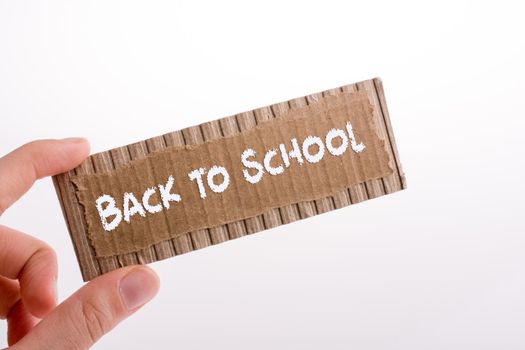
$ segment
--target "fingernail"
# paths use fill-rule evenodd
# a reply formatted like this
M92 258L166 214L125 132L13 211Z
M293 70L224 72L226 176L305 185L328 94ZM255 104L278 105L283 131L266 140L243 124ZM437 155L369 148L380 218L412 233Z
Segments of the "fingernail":
M68 143L83 143L87 141L86 138L80 137L71 137L69 138L64 138L60 140L60 141Z
M136 267L123 277L120 283L119 291L124 304L129 310L133 310L141 306L152 299L157 293L159 285L158 279L154 273L144 267Z

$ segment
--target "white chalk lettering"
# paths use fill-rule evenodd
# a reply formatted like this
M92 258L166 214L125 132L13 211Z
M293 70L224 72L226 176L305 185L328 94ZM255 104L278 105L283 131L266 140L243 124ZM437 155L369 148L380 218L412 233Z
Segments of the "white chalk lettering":
M314 136L308 136L304 141L302 147L303 153L306 160L311 163L317 163L323 158L325 151L325 147L320 137ZM309 150L312 145L317 145L318 150L316 154L311 154Z
M326 147L329 153L335 156L339 156L343 154L347 150L348 146L348 138L342 129L333 129L330 130L327 134L325 139ZM338 147L334 147L333 142L335 138L341 138L341 143Z
M173 186L174 182L174 178L170 175L165 185L164 186L160 184L158 186L160 192L161 198L163 205L166 209L170 209L170 201L179 202L181 201L181 197L179 194L171 193L171 190Z
M253 184L258 183L261 179L264 173L264 169L261 163L254 161L248 160L248 158L256 156L256 152L250 148L244 151L241 156L241 162L247 169L243 169L243 174L245 179L249 182ZM249 169L257 169L257 173L252 176L248 170Z
M155 205L152 205L149 203L150 197L156 193L156 190L153 186L152 188L148 188L144 193L142 198L142 202L145 210L148 212L153 214L161 211L162 210L162 206L160 203Z
M180 202L182 199L180 195L175 193L171 193L174 182L173 176L169 176L165 185L158 185L159 190L162 203L151 204L151 197L157 192L155 187L146 188L142 196L142 203L138 201L134 194L130 192L125 192L123 196L123 206L122 210L117 207L115 199L112 196L105 194L97 198L95 202L101 221L103 227L105 231L111 231L117 228L123 219L125 222L130 223L133 216L137 214L142 217L146 217L146 212L152 214L162 211L163 205L165 209L170 209L170 202ZM108 217L115 216L112 220L108 222Z
M292 138L291 141L292 146L292 150L288 153L284 144L280 144L279 147L281 152L281 156L283 160L285 167L289 168L290 164L290 159L296 159L299 165L302 165L304 161L299 146L298 142L296 138Z
M150 198L156 193L155 191L155 187L151 187L144 191L144 195L142 197L142 204L148 213L154 214L157 213L162 210L162 204L151 205L149 201Z
M122 219L122 214L121 210L116 207L116 203L114 198L109 195L105 194L97 198L96 202L96 206L101 219L102 225L105 231L111 231L115 229L120 223ZM114 215L115 216L111 222L107 222L107 218ZM104 209L103 207L103 203L108 203Z
M133 193L126 192L124 195L123 200L123 206L124 220L129 223L130 221L131 216L138 214L143 217L145 216L145 212L142 206L133 194ZM132 204L131 208L130 204Z
M211 188L213 192L218 193L222 193L228 188L230 181L229 173L227 171L224 167L215 165L211 168L210 169L207 176L208 186ZM214 183L214 178L218 175L222 175L223 179L222 183L218 185Z
M355 136L353 132L352 124L349 122L347 122L346 126L348 135L351 142L351 146L354 152L358 153L362 152L365 148L365 146L362 142L358 144L356 140Z
M300 146L297 138L290 139L291 149L289 149L286 143L280 143L278 149L270 149L266 151L261 162L256 159L257 154L253 149L249 148L244 151L241 156L241 161L244 167L243 172L244 178L249 182L253 184L260 182L266 172L271 175L278 175L284 173L286 169L291 166L294 159L299 166L303 164L305 160L309 163L315 164L321 161L325 157L326 149L331 156L341 156L351 148L353 152L358 153L362 152L365 148L364 142L358 142L353 131L352 124L348 121L345 126L346 130L333 128L329 130L323 138L319 136L311 135L305 138ZM276 157L279 153L282 160L282 164L275 165ZM249 171L253 169L258 171L255 173Z
M264 166L266 170L267 171L272 175L278 175L284 172L284 167L281 165L277 166L279 167L274 167L271 165L271 161L273 157L277 155L277 151L274 149L267 151L264 158Z
M206 190L203 182L202 177L205 173L205 169L204 168L200 168L192 171L188 174L190 180L192 181L196 180L200 196L202 199L206 198Z
M282 174L292 166L301 166L307 162L313 164L321 162L324 157L341 157L347 152L359 153L365 151L365 143L357 141L352 125L349 121L340 129L332 128L324 135L310 135L304 138L301 144L294 136L289 140L285 140L276 147L270 147L264 152L260 150L259 157L254 149L248 148L243 151L240 157L243 177L248 182L255 185L261 181L267 172L271 177ZM152 187L146 188L142 194L141 201L131 192L124 192L122 199L122 206L119 208L114 197L105 193L94 201L103 227L105 231L115 230L123 221L129 224L131 221L150 214L156 214L169 209L173 202L177 203L182 201L182 196L173 191L175 180L173 175L169 175L165 183ZM229 187L233 179L225 166L213 165L208 170L202 166L187 173L190 182L196 183L200 199L207 199L207 188L217 194L225 192Z

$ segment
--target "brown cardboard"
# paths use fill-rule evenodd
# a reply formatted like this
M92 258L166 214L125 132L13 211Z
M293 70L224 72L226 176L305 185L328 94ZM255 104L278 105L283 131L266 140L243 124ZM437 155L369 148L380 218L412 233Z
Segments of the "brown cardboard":
M75 169L54 176L53 180L82 273L85 281L123 266L149 263L196 250L343 207L404 189L407 185L398 154L381 81L373 79L301 97L190 127L92 155ZM328 129L335 127L341 128L340 121L333 119L334 109L342 106L347 109L342 113L350 118L356 143L363 142L367 147L360 153L345 153L342 157L325 156L318 163L292 164L280 175L271 176L266 173L258 184L248 183L242 175L239 151L252 146L257 152L257 160L261 160L264 152L282 142L289 144L290 130L299 141L307 134L323 137ZM93 209L93 200L105 192L115 197L116 205L122 209L123 191L133 192L140 202L146 186L152 186L155 190L148 202L154 206L158 201L159 184L166 185L166 179L160 178L174 171L174 191L182 196L182 202L169 202L170 209L142 217L138 214L131 216L129 224L121 221L112 231L104 231L97 209ZM189 168L200 166L210 169L211 163L226 167L231 177L230 185L223 193L214 193L207 186L207 198L202 200L194 183L185 176ZM273 165L279 165L279 157L272 160Z
M102 257L132 252L191 231L213 227L255 216L273 208L329 196L354 184L392 174L384 143L378 137L372 122L372 107L365 93L348 93L337 96L325 96L318 103L294 110L279 118L266 122L247 132L231 137L214 140L197 146L171 147L103 174L83 175L71 178L77 187L80 202L84 208L90 238L97 256ZM243 176L243 169L248 169L241 161L241 156L246 149L253 149L256 154L244 160L256 160L264 168L264 156L268 150L275 149L269 169L281 174L272 175L265 167L259 182L251 183ZM228 173L230 185L222 192L214 192L208 185L207 175L213 166L222 166ZM103 195L110 195L115 201L115 212L120 214L100 215L95 201ZM180 201L168 201L168 205L162 206L159 184L165 188L169 176L174 178L171 194L175 193L181 197ZM202 177L206 197L202 199L197 180L190 180L188 174L199 167L208 170ZM301 151L302 164L295 158L289 159L289 168L283 160L294 148L291 141L295 138ZM129 223L125 221L124 196L125 192L133 194L136 202L127 195L128 208L133 208L129 217ZM309 136L317 136L316 144L309 147L305 155L302 142ZM100 218L105 217L107 223L120 221L116 228L105 229ZM326 141L327 133L334 128L338 130L329 146ZM148 188L152 194L145 202L151 209L150 213L141 199ZM223 183L224 174L211 177L214 185ZM250 180L256 181L255 174L261 173L260 169L249 169ZM351 122L354 138L354 151L347 124ZM322 159L315 163L315 155L319 156L320 149L324 148ZM105 211L109 201L104 201L100 208ZM285 153L279 150L280 143L285 146ZM348 144L346 148L342 143L346 136ZM365 147L361 152L357 144ZM123 216L118 220L114 219L116 215ZM323 146L318 145L320 139Z

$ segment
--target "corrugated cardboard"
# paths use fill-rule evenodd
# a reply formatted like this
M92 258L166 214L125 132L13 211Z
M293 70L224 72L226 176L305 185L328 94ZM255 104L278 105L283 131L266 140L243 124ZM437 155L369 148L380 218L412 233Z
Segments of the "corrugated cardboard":
M376 80L353 85L303 99L298 99L254 111L257 124L246 124L252 117L247 112L232 119L240 131L230 131L231 117L193 128L146 141L93 156L76 170L54 178L85 280L120 266L157 260L185 252L187 241L191 250L253 232L280 224L319 213L404 188L404 179L393 141L380 81ZM103 200L97 209L96 202L102 198L111 198L121 217L117 225L108 225L116 215L101 215L109 203ZM263 169L260 179L256 175L260 169L248 169L247 160L260 162ZM160 197L161 188L168 186L170 177L173 181L167 202ZM288 153L293 150L292 139L299 145L302 163ZM203 181L202 188L188 176L200 169ZM228 186L220 186L225 178L222 174L211 176L215 170L227 171ZM132 209L125 221L125 204ZM312 141L310 147L302 148L304 140ZM262 112L270 111L275 117L266 118ZM199 141L194 131L203 135L205 142ZM265 155L269 155L270 163L264 164ZM345 137L348 142L345 148L341 143ZM274 217L273 207L281 218ZM333 139L327 141L327 135L332 135ZM324 151L321 158L319 145Z

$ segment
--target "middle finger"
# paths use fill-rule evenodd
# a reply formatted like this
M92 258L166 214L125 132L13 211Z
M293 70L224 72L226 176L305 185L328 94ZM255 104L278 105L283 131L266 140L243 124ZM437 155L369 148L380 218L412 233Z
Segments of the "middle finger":
M10 228L0 225L0 275L7 278L16 279L20 282L20 293L26 307L36 317L42 318L56 306L56 289L57 267L56 256L53 250L45 243L35 238Z

